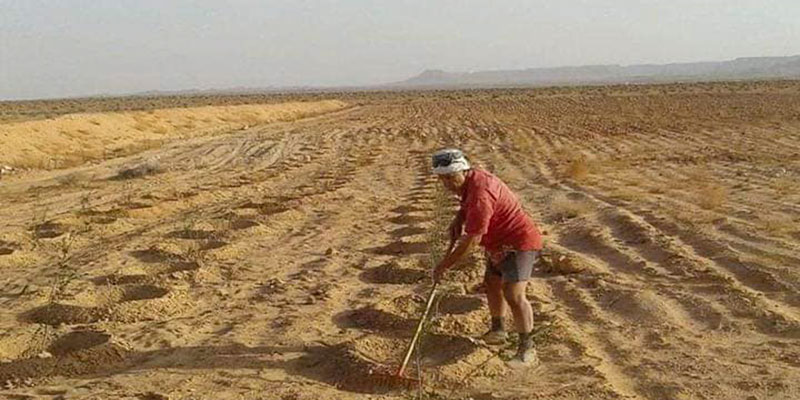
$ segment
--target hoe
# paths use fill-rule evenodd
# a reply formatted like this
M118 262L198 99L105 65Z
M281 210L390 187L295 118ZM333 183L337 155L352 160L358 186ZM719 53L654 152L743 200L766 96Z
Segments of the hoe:
M438 284L434 283L427 300L425 309L416 328L415 332L408 346L403 360L398 370L394 373L382 376L380 380L387 386L412 387L418 383L417 379L405 376L405 373L416 346L422 334L424 326L433 304L436 294Z
M397 371L393 373L378 374L378 380L383 386L394 387L405 387L410 388L419 383L418 379L405 376L406 370L416 346L423 332L424 326L436 297L438 282L434 282L427 299L425 309L418 323L414 334L408 346L403 360ZM451 241L448 249L445 254L450 254L455 246L455 241Z

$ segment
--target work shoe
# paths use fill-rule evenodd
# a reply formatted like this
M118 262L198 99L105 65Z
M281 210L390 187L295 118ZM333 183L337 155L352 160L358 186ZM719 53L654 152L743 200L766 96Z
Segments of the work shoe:
M510 360L507 363L510 368L520 368L533 367L539 364L538 356L532 342L524 343L526 342L520 342L516 355Z
M503 330L491 330L485 334L480 337L486 344L491 345L501 345L505 343L509 335Z
M518 369L537 366L539 362L538 356L535 348L519 351L512 359L507 362L507 365L511 368Z

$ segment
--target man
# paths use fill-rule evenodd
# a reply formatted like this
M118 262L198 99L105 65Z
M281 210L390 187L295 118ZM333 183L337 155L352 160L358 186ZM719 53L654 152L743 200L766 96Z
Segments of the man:
M458 240L458 244L433 270L433 280L439 282L444 272L464 258L477 243L485 248L488 260L484 277L491 318L491 328L482 338L488 344L502 344L508 338L503 326L503 319L507 306L511 310L516 330L519 334L518 350L515 356L508 364L514 368L539 363L533 344L532 332L533 326L533 311L526 297L526 286L542 247L542 237L536 225L521 207L519 200L502 181L487 171L471 168L463 153L456 149L446 149L436 152L432 157L433 171L439 178L445 188L460 197L461 208L450 226L451 244Z

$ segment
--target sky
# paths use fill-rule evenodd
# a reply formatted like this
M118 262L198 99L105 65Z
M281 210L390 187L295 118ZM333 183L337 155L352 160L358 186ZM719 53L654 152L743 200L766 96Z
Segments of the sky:
M243 87L320 86L367 85L401 81L429 69L468 71L601 64L622 64L715 61L751 56L800 55L800 0L329 0L0 0L0 100L67 97L102 94L122 94L158 90L216 89Z

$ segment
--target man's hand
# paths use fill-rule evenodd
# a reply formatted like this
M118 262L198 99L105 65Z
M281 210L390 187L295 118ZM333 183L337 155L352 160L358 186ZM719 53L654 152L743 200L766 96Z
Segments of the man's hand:
M462 237L462 239L454 249L452 243L450 249L450 250L443 260L433 269L432 274L433 281L438 283L441 279L445 271L446 271L458 262L476 245L480 242L481 235L467 235Z
M438 284L441 280L444 273L446 272L447 268L445 268L443 264L440 263L437 267L435 267L432 274L433 282Z

